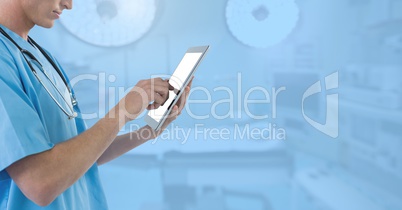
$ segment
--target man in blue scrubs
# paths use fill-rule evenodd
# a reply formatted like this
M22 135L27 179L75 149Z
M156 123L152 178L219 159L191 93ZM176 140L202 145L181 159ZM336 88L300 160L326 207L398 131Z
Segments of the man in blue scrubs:
M131 135L139 139L130 139L130 135L116 136L124 124L134 119L145 109L153 109L166 101L170 86L167 81L159 78L140 81L108 114L91 128L86 129L78 108L68 91L68 81L62 69L54 58L28 37L29 30L36 25L48 28L53 26L54 20L58 19L64 9L72 9L72 0L0 0L0 7L0 69L0 210L62 209L69 210L97 210L108 209L98 174L98 165L105 163L121 155L148 140L141 135ZM178 116L185 103L190 87L186 87L186 92L174 109L166 123L165 127ZM154 133L150 127L146 126L135 132L150 133L150 138L154 138L161 133Z

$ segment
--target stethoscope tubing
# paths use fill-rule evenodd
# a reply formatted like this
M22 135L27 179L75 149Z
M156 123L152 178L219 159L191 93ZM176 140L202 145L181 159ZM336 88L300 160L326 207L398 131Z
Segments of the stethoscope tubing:
M48 94L56 104L62 111L62 112L68 116L68 120L77 117L78 114L74 111L74 107L77 103L67 82L61 71L54 62L47 54L35 41L28 37L28 40L32 42L39 50L45 57L54 68L61 78L65 84L69 95L71 100L71 106L67 101L64 96L56 86L49 76L44 70L42 64L37 60L33 54L26 50L20 47L0 26L0 32L14 44L18 48L28 65L32 72L39 82L44 88ZM39 64L41 68L40 68L42 72L45 76L50 82L53 87L61 97L68 107L72 114L68 113L53 95L50 91L45 85L42 80L37 73L37 71L33 67L30 61L26 58L25 54L26 54Z

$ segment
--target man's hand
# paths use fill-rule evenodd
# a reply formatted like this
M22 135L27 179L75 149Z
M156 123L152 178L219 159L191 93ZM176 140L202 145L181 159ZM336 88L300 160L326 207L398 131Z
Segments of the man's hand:
M192 84L194 77L193 77L186 88L185 88L183 93L177 102L174 106L171 112L162 126L159 130L155 132L150 126L146 126L142 129L148 129L150 133L151 132L152 132L151 139L158 137L167 127L167 126L175 120L181 113L185 106Z
M177 118L181 113L184 107L188 97L193 79L192 79L187 87L185 88L183 93L178 101L174 106L172 111L166 120L161 128L156 133L149 125L145 126L140 129L135 131L132 133L128 133L124 135L117 137L113 143L102 155L97 161L98 165L100 165L110 161L129 151L138 146L148 141L157 137L165 130L167 126ZM155 103L147 107L149 109L154 109Z
M143 80L139 81L130 91L119 103L117 106L119 110L117 114L125 116L124 121L125 123L134 119L140 114L147 108L157 108L165 103L169 96L169 90L173 90L173 88L168 82L168 80L164 80L160 78L152 78L154 79Z

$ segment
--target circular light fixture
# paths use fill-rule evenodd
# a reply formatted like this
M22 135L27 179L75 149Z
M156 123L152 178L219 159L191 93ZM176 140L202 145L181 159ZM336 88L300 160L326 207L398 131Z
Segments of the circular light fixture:
M89 43L100 46L122 46L133 42L141 38L150 28L155 18L156 8L156 4L155 0L83 0L83 1L74 1L74 8L70 11L65 12L60 20L63 25L73 34L79 38Z
M241 42L246 45L258 48L265 48L277 44L286 38L292 31L298 22L299 16L299 9L294 0L228 0L226 10L226 18L229 29L233 35L235 37Z

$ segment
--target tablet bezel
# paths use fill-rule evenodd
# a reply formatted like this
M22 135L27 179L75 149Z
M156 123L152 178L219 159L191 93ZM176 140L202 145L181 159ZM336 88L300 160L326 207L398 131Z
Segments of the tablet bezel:
M205 56L210 46L208 45L206 46L190 47L185 53L183 56L182 60L187 53L202 53L199 60L197 62L194 66L190 73L187 77L181 88L175 98L170 105L164 115L159 122L157 121L149 115L150 111L149 110L144 119L147 124L156 131L158 131L164 123L166 121L167 117L171 112L174 106L177 102L181 96L183 92L182 90L186 87L187 87L191 79L199 65L201 63ZM175 73L173 72L172 76ZM176 71L178 65L175 70Z

